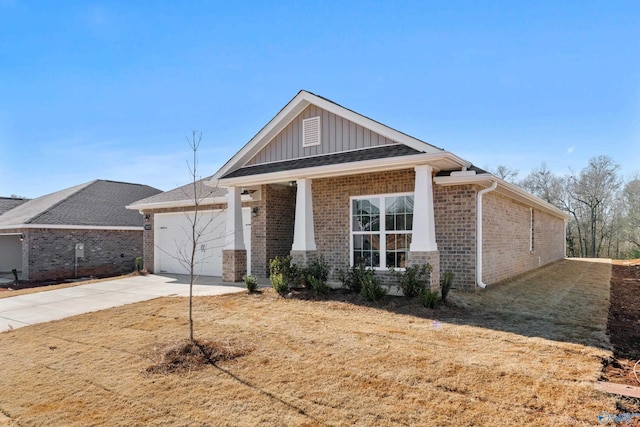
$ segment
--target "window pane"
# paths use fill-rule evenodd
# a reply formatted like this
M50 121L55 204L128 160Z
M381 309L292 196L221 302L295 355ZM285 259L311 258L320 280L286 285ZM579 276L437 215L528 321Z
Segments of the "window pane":
M372 215L370 218L370 230L373 231L379 231L380 229L380 218L379 214L377 215Z
M386 216L385 214L385 226L386 230L390 231L395 230L395 225L394 216L392 215L387 214Z
M405 218L405 226L406 226L405 230L412 230L413 228L413 214L407 214Z
M400 214L396 216L396 230L406 230L405 225L405 218L404 214Z

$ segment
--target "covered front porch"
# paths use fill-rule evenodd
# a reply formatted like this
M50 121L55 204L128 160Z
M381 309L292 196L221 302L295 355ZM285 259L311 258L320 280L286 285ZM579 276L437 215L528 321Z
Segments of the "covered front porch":
M268 276L268 262L272 257L290 255L298 266L307 266L321 255L332 268L331 281L337 282L338 271L349 267L360 259L382 276L390 276L389 271L417 264L429 263L432 267L431 282L434 288L439 287L440 261L435 232L433 190L434 165L421 164L408 167L378 171L336 171L315 176L306 170L292 171L287 180L274 182L260 182L258 175L240 180L219 180L218 184L228 186L227 233L228 237L223 254L223 280L239 282L246 273L246 256L240 212L240 196L248 187L261 186L262 199L254 208L252 222L252 272L258 276ZM370 200L381 200L376 212L359 212L357 207Z

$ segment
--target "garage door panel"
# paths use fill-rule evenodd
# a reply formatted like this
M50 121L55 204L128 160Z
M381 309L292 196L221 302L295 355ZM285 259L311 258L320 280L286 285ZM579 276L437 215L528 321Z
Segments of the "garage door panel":
M185 213L157 214L155 218L155 270L162 273L183 274L189 274L188 260L191 256L193 236L192 222L194 217L193 212ZM195 250L195 274L211 276L222 276L222 252L224 248L226 233L225 222L226 218L225 211L199 211L196 227L197 233L196 237L197 243ZM249 208L243 208L244 239L248 257L250 257L250 225L251 217Z

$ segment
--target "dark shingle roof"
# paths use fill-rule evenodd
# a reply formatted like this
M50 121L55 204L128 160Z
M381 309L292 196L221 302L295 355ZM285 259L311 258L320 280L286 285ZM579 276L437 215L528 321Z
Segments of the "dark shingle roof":
M96 180L30 200L0 216L0 226L6 226L27 224L34 225L104 226L142 226L141 215L124 207L135 201L161 192L161 190L144 185L102 180Z
M0 215L28 201L28 199L11 197L0 197Z
M227 189L205 185L212 177L206 177L196 182L196 189L194 193L193 183L189 183L175 189L157 194L135 202L129 205L133 207L140 205L157 204L171 202L190 202L194 200L194 196L195 194L198 200L215 197L224 197L227 193Z
M294 170L315 167L378 159L385 158L421 154L422 152L401 144L394 144L365 149L332 154L297 159L256 165L243 167L229 173L221 178L231 178Z

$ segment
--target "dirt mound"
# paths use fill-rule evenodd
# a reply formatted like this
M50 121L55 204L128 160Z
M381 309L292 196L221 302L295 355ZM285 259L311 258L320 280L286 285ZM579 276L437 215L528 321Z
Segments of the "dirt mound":
M251 349L246 346L229 342L215 341L184 340L159 347L154 347L149 356L155 362L144 371L151 374L164 374L188 372L200 369L206 365L215 365L218 361L231 360L243 356L251 352Z
M614 348L614 359L604 361L603 377L609 381L639 387L640 383L638 379L640 372L637 362L640 358L640 301L638 297L640 293L640 260L616 261L612 266L610 304L607 329L610 341Z

